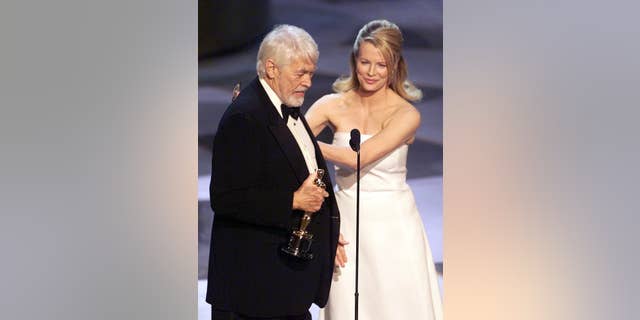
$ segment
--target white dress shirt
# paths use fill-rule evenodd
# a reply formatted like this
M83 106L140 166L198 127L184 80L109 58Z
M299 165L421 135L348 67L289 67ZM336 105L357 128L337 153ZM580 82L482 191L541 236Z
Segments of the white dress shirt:
M294 137L303 155L307 167L310 173L314 173L318 167L316 160L314 146L310 136L306 130L300 117L304 117L301 112L299 119L295 119L292 117L288 117L287 126ZM262 86L265 90L276 111L283 117L281 107L282 102L278 96L268 84L266 81L261 78L259 80Z

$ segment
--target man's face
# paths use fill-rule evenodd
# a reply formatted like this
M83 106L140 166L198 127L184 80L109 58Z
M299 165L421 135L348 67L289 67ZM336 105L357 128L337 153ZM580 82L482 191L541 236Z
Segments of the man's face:
M283 102L286 105L292 107L298 107L303 104L306 91L312 86L312 77L316 69L316 65L311 61L304 59L298 59L291 62L290 64L282 66L274 66L273 71L273 77L271 83L273 89Z

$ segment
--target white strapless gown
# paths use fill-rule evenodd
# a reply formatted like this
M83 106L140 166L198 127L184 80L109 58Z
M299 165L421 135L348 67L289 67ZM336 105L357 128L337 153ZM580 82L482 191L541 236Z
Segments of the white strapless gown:
M381 159L361 169L360 190L360 250L359 273L359 320L442 320L442 306L437 276L431 251L419 212L412 192L406 181L406 164L408 145L403 145ZM346 247L348 262L344 268L336 268L334 275L327 306L320 310L320 320L354 320L356 205L356 174L354 170L336 166L336 199L340 210L341 220L340 230L346 240L350 242ZM337 132L334 136L333 145L348 146L349 133ZM362 135L363 141L372 136Z

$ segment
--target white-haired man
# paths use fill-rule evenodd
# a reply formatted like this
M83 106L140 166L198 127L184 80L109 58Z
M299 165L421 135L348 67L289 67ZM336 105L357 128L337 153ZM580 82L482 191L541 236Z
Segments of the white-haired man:
M319 148L304 118L298 111L311 84L319 54L316 43L307 32L295 26L281 25L269 33L261 43L257 60L258 77L242 90L223 115L214 140L210 194L214 217L210 255L207 300L212 306L213 320L260 319L311 319L308 310L313 302L322 308L326 304L332 276L339 232L339 213L331 187L324 189L314 184L316 169L327 169ZM312 259L302 259L282 252L291 235L291 229L298 227L303 212L314 212L312 221L307 229L314 236L311 242ZM326 174L322 181L328 186L333 185Z

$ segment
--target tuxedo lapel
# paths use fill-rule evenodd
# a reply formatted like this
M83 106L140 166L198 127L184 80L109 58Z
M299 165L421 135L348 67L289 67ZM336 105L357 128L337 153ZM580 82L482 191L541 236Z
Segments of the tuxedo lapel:
M266 121L269 129L286 157L300 184L308 177L309 173L304 157L293 135L280 115L276 110L263 87L256 77L250 85L250 86L257 94L261 105L262 115Z
M324 158L322 154L318 144L303 114L300 118L314 146L316 161L318 168L325 170L326 173L323 180L327 186L331 186L331 182L329 178L328 169Z
M302 153L294 137L282 119L280 119L279 123L269 125L269 129L274 136L286 157L290 165L294 171L300 183L302 183L309 175L308 169Z

